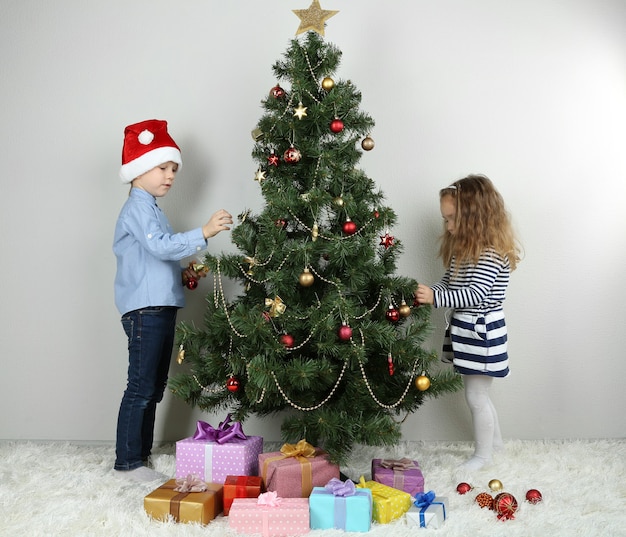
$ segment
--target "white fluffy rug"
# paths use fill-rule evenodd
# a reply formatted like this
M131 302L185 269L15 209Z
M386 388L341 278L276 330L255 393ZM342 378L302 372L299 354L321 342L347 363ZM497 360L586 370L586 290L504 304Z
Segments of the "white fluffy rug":
M373 524L368 537L412 537L422 532L427 535L448 536L504 536L508 537L561 536L574 537L581 536L626 537L626 440L599 440L595 441L507 441L505 450L490 468L471 475L456 474L455 467L471 453L470 443L405 443L391 450L365 447L356 449L350 463L342 468L343 473L356 480L362 474L369 478L370 460L376 457L399 458L406 456L419 462L425 477L425 489L449 498L448 519L440 529L421 529L406 526L404 519L387 524ZM207 526L153 521L143 511L143 497L161 483L135 484L122 480L111 471L114 455L113 447L54 443L0 442L0 535L10 537L66 536L167 537L234 537L238 535L227 527L227 518L220 516ZM480 492L487 491L490 479L498 479L520 503L515 520L499 521L493 511L480 509L474 498ZM155 469L168 475L175 473L174 445L159 447L154 456ZM524 501L527 489L537 488L545 499L535 506ZM339 530L316 531L309 532L308 537L337 537L351 535ZM474 486L474 490L463 496L456 493L456 485L465 480ZM265 451L277 450L281 445L266 443Z

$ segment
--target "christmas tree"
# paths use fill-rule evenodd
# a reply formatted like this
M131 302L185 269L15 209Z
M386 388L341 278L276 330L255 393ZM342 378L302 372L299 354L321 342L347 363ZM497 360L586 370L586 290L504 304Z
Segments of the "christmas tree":
M401 421L427 398L459 389L461 380L452 371L436 372L437 354L421 347L430 331L430 308L413 303L415 280L395 275L397 257L402 253L402 242L389 233L398 218L392 209L384 205L384 195L357 165L362 156L373 149L373 119L360 109L361 95L352 81L336 79L342 52L323 39L324 21L336 12L321 11L317 0L308 9L295 13L301 18L300 37L293 38L284 56L272 66L277 83L262 102L263 114L252 133L255 141L252 155L258 166L250 185L259 188L266 204L260 215L244 209L231 237L241 254L207 255L203 263L213 273L214 285L202 327L180 322L176 339L187 370L169 381L173 393L206 412L226 408L236 420L243 421L250 415L266 416L286 410L281 429L285 443L303 440L327 450L333 462L344 462L355 444L392 445L401 438ZM222 290L224 277L241 281L241 294L229 299Z

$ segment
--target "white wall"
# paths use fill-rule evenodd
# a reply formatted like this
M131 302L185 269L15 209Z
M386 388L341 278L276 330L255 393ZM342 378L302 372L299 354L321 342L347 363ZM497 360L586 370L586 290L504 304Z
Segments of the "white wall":
M494 396L506 438L624 437L626 430L624 383L626 372L625 212L626 144L626 4L621 0L438 0L354 1L322 0L322 8L341 10L328 24L325 36L344 52L339 78L352 80L363 93L363 108L376 119L375 147L360 164L385 192L400 221L391 233L406 244L398 272L428 283L437 280L443 270L435 256L440 223L438 189L472 171L490 175L506 199L526 249L526 257L513 276L507 303L512 376L494 384ZM184 0L110 0L106 2L13 0L3 2L0 32L2 75L0 79L2 175L0 214L3 233L0 338L0 438L112 442L126 368L125 340L113 302L112 283L116 265L110 246L115 220L128 191L117 179L124 125L150 117L165 118L184 152L185 164L174 189L162 203L176 229L196 227L222 205L236 215L245 208L260 210L263 202L253 176L251 131L261 114L260 101L274 84L270 66L283 55L300 22L290 10L309 7L309 0ZM469 419L461 393L430 401L404 423L407 440L470 440ZM167 395L158 415L157 440L175 440L191 433L199 413ZM279 441L279 421L251 419L245 431ZM181 318L201 320L208 280L193 294ZM434 311L432 347L439 348L443 312ZM235 251L224 233L211 242L213 250ZM213 423L223 416L202 416Z

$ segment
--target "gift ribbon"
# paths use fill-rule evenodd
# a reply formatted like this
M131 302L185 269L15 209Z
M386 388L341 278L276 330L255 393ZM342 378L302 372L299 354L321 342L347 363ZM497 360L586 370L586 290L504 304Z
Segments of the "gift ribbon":
M436 495L432 490L426 493L421 493L417 494L415 498L414 505L420 509L420 527L426 527L425 518L424 514L428 508L432 505L442 505L443 517L444 521L446 518L445 504L442 502L435 501Z
M188 477L176 479L176 487L172 490L179 492L185 493L194 492L203 492L207 490L206 482L202 481L199 477L193 474L186 475Z
M270 308L269 315L272 317L276 317L284 313L287 307L279 296L276 296L275 299L267 298L265 300L265 306Z
M269 514L268 510L279 507L282 500L275 491L270 491L265 493L260 494L257 501L257 505L269 509L262 509L262 536L267 537L270 535L269 526Z
M282 455L274 457L269 457L264 460L262 472L263 481L267 487L267 470L269 463L288 458L296 458L300 463L302 467L302 497L308 497L312 489L312 467L309 458L314 458L317 452L316 448L303 439L296 444L285 444L281 447L280 451Z
M404 490L404 473L406 470L418 468L413 461L407 458L400 459L382 459L380 463L381 468L390 469L393 471L393 488Z
M196 431L192 438L195 440L206 440L216 442L219 444L226 443L235 439L247 439L247 437L244 433L240 422L235 422L231 424L231 415L228 413L226 420L225 420L219 424L218 428L214 428L209 424L203 421L198 421Z
M334 527L336 528L345 529L347 521L347 497L352 496L356 494L356 488L354 482L348 479L344 482L337 478L333 478L326 484L325 489L335 496L334 508Z

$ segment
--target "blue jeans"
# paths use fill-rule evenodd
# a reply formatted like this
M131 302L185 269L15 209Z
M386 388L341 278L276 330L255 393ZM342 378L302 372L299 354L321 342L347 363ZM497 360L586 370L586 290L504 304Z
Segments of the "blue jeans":
M121 402L118 418L116 442L116 459L114 467L117 470L130 470L140 467L151 453L153 441L156 407L162 399L166 386L175 332L177 308L171 307L151 307L129 312L123 315L121 321L128 339L129 362L127 386Z

